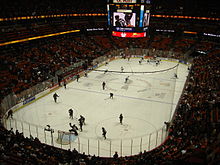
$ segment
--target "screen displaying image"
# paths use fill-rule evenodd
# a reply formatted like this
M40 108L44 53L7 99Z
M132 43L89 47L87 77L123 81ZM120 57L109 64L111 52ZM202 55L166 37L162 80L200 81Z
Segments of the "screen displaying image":
M124 13L114 12L113 15L113 26L120 27L135 27L135 23L136 13Z
M150 14L151 13L146 13L144 14L144 18L143 25L144 27L149 26Z

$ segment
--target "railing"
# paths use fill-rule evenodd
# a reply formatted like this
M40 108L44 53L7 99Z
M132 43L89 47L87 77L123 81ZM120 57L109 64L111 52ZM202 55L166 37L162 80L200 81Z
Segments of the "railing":
M79 136L75 136L73 133L65 132L57 130L50 128L49 130L45 125L45 127L22 121L15 119L9 118L8 120L4 120L5 126L8 130L10 130L22 132L25 137L31 137L35 138L36 137L43 143L64 149L68 149L72 150L74 148L78 150L78 152L93 155L105 157L111 157L116 150L120 156L125 156L136 155L144 151L149 151L160 145L160 144L164 142L167 136L167 129L165 125L161 128L155 131L145 135L137 137L131 138L115 139L111 139L107 138L105 141L103 138L92 138Z

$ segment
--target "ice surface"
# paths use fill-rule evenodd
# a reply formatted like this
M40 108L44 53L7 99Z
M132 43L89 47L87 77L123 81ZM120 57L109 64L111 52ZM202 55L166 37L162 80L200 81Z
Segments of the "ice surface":
M68 149L76 148L79 152L85 152L86 154L104 156L112 156L116 150L121 156L137 154L141 151L146 150L150 150L161 144L166 139L166 132L164 128L164 122L171 119L176 105L181 94L188 73L186 65L180 64L177 69L164 72L144 74L140 73L114 73L108 72L106 73L94 71L88 73L88 77L80 77L79 82L73 81L67 84L67 90L62 87L27 106L17 111L14 115L14 120L8 122L8 126L23 131L25 136L29 136L30 134L34 137L38 137L42 142ZM97 69L121 72L121 66L123 66L125 72L137 72L156 71L171 68L177 64L176 62L162 61L160 65L150 64L144 61L141 65L137 62L141 59L131 59L128 62L125 58L119 60L115 60ZM58 135L58 130L60 130L68 132L70 128L69 123L78 125L78 119L81 114L86 118L86 124L83 128L83 132L79 132L79 136L71 139L71 143L67 145L61 145L56 142ZM46 125L50 125L54 130L54 134L43 130ZM107 139L103 140L101 128L104 127L107 131ZM74 119L69 119L68 111L71 107L74 111ZM57 104L55 103L52 96L55 92L59 95ZM124 117L122 126L119 122L119 115L123 114ZM106 89L102 90L102 82L106 81ZM110 100L109 93L114 93L114 98ZM176 71L179 79L173 78ZM125 84L125 78L129 75L129 80Z

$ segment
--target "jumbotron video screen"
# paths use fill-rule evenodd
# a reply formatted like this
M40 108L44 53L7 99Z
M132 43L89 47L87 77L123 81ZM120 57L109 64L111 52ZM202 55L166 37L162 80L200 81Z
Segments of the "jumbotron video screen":
M135 38L144 37L147 35L149 28L150 20L150 16L151 0L107 0L108 23L109 29L112 33L113 36L122 37L126 37Z

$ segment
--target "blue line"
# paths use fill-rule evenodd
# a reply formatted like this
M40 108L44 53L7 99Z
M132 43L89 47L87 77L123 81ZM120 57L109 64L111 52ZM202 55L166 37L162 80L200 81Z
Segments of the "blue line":
M133 99L146 101L151 102L155 102L167 104L175 105L177 104L166 102L154 100L151 100L142 98L130 97L131 96L118 95L114 95L117 96L127 98ZM71 86L71 89L79 90L80 91L84 91L92 93L97 93L107 95L107 94L102 92L94 91L84 89L72 88Z

